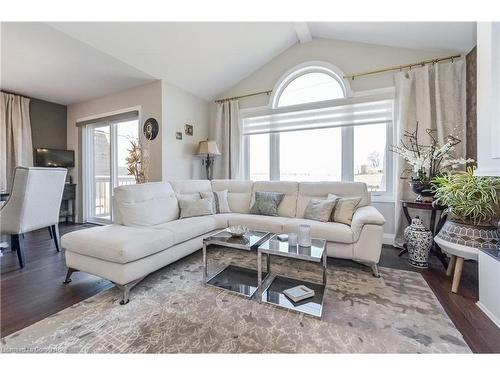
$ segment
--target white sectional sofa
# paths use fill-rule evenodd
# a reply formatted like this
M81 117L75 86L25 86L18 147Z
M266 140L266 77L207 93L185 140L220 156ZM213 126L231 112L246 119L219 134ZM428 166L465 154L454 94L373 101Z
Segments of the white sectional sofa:
M241 224L253 229L258 229L278 233L294 232L300 223L310 224L312 236L327 239L327 252L330 257L350 259L363 263L371 267L374 275L378 276L377 265L381 252L384 218L370 203L370 196L364 183L325 182L296 182L272 181L260 182L229 180L187 180L185 181L159 182L118 187L114 191L114 224L90 228L65 234L62 238L68 272L65 283L69 283L71 274L75 271L83 271L113 281L123 292L122 304L127 303L130 289L149 274L171 263L200 249L204 237L213 232L231 225ZM354 214L351 226L335 222L322 222L304 219L304 211L311 198L325 198L330 192L340 197L362 197L361 201ZM179 209L177 197L199 197L199 192L219 191L228 190L228 203L232 212L228 213L179 219ZM248 214L256 191L280 192L286 194L278 208L278 217Z

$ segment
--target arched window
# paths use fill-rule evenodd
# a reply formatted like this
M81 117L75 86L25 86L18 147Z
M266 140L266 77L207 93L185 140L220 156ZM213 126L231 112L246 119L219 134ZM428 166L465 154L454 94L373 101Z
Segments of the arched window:
M322 63L317 62L299 66L288 72L279 80L277 85L273 91L274 93L271 105L274 108L338 99L347 97L349 93L348 83L342 79L342 74L338 68L330 64Z
M310 181L356 181L366 183L373 196L385 196L389 199L392 193L392 161L387 152L387 144L392 143L392 114L393 102L391 94L371 93L351 93L348 81L343 79L344 73L332 64L320 62L311 62L297 66L287 72L279 79L274 88L269 107L263 108L247 109L242 119L243 154L245 178L255 180Z

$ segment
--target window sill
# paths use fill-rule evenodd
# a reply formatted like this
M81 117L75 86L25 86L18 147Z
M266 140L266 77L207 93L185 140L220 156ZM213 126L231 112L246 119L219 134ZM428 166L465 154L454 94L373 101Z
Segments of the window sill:
M395 197L390 195L371 195L371 201L375 203L395 203Z

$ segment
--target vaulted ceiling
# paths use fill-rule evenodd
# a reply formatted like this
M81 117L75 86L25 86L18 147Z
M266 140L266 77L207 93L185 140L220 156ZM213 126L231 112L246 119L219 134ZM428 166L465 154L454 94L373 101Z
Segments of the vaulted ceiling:
M105 22L99 23L71 22L65 23L2 23L1 84L2 89L64 104L71 104L91 99L159 79L163 79L207 100L228 89L296 43L306 43L313 38L325 38L409 48L432 50L444 49L465 52L469 51L475 43L475 23L445 22L430 23L324 22L295 23L289 22L212 23L166 22L147 23L139 22Z

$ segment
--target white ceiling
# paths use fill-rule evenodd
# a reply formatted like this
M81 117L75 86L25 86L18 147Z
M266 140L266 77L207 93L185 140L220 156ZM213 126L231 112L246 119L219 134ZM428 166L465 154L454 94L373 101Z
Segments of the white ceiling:
M164 79L202 98L209 99L229 88L297 42L297 37L292 23L145 23L51 23L52 26L84 42L158 78Z
M475 22L463 23L388 23L364 22L348 23L340 22L320 23L316 22L304 23L281 22L263 23L175 23L111 22L95 23L70 22L66 23L2 23L2 89L65 104L76 103L149 82L154 79L164 79L202 98L211 99L228 89L296 43L309 41L313 38L326 38L402 47L432 50L443 49L468 52L475 43Z
M309 22L309 27L314 37L344 40L348 41L399 47L429 50L454 50L458 52L469 52L476 43L476 22L471 22Z
M84 101L146 83L154 80L153 76L130 66L120 61L42 23L2 23L1 34L1 89L62 104L69 104Z

